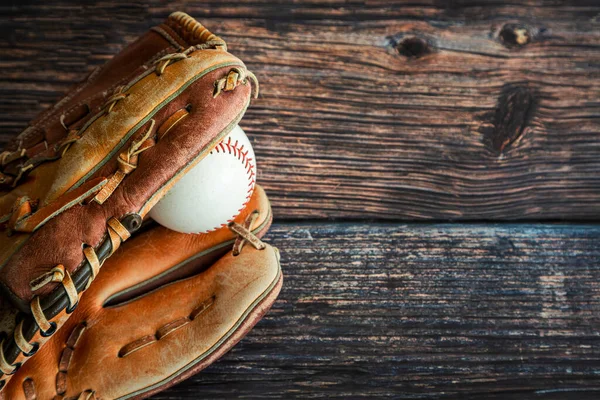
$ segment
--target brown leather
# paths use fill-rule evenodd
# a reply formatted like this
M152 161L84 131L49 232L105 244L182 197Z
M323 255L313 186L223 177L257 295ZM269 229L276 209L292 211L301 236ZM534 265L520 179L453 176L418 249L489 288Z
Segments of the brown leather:
M159 177L151 175L148 179L164 183L172 172L189 163L198 151L218 140L215 136L240 117L248 103L250 87L240 86L233 96L212 99L214 81L227 75L232 66L243 67L242 62L220 48L192 52L189 59L169 65L161 76L150 73L130 88L127 98L119 102L109 114L99 118L85 130L80 140L72 144L64 156L56 161L42 164L32 170L20 185L0 192L0 220L9 216L17 197L26 196L38 203L38 208L44 207L73 187L80 186L108 155L104 168L95 172L95 176L109 176L116 168L116 155L109 156L118 147L124 147L138 130L135 126L152 117L159 126L175 112L188 104L192 106L187 126L180 126L178 135L171 132L168 139L151 152L161 159L168 157L165 163L174 165L171 171L160 171ZM145 34L71 91L61 101L36 118L24 132L7 147L28 149L36 146L35 141L46 140L44 148L49 150L68 135L61 122L73 123L67 118L73 114L81 114L81 104L87 104L91 112L87 114L87 120L77 122L80 127L91 121L114 90L153 68L153 62L165 55L183 50L204 40L184 33L194 27L192 18L183 20L182 13L174 13L165 23ZM0 266L4 266L13 253L27 238L23 235L0 236ZM9 282L1 276L0 280L19 298L28 301L30 296L22 282ZM147 160L145 166L153 164L152 155L144 154L141 158ZM140 193L124 194L126 202ZM168 102L152 116L154 109L162 102ZM149 175L140 168L136 175ZM27 152L30 158L40 155ZM114 131L122 131L123 135L117 135ZM9 272L3 267L4 276ZM62 114L68 116L61 121ZM70 270L73 266L64 265ZM22 270L29 271L25 265Z
M232 256L231 251L234 236L227 227L211 234L188 235L173 232L156 225L127 241L113 257L108 260L68 321L13 377L3 392L6 399L27 399L26 392L34 393L38 400L52 399L57 395L68 397L78 395L86 390L94 391L97 398L112 399L128 396L146 397L204 368L236 343L268 309L275 299L281 286L281 275L277 250L269 246L264 250L258 250L246 244L238 257ZM126 301L106 305L109 300L175 268L183 268L185 264L224 245L228 252L211 265L188 278L171 282L163 281L159 288L147 290ZM236 221L242 222L252 210L259 210L259 217L251 228L260 235L265 232L271 218L269 204L263 190L258 185L252 200Z
M243 62L226 52L226 44L184 13L174 13L164 23L145 34L74 88L58 103L42 114L0 154L0 167L5 183L0 185L0 291L24 315L31 314L30 303L35 296L59 298L63 290L59 283L51 283L33 292L29 283L60 263L80 287L89 267L83 252L84 247L107 253L107 221L138 215L142 218L176 181L197 163L231 130L244 114L251 97L251 82L242 77L233 90L214 96L215 84L234 71L246 71ZM91 200L117 170L119 154L135 148L136 141L148 133L150 138L143 152L135 155L136 167L128 169L123 179L111 180L110 195L102 204ZM182 109L187 109L187 116L176 123L159 139L156 131ZM12 339L15 324L6 322L0 329L8 333L9 341L4 345L5 353L17 354ZM46 317L59 324L69 316L59 312ZM19 355L7 360L12 364L27 359ZM30 204L14 208L25 197ZM32 341L40 334L28 331ZM14 310L6 309L2 313L14 315ZM36 327L28 316L29 326Z
M231 124L237 122L246 108L250 93L249 87L240 87L239 96L212 98L213 81L229 67L210 72L205 78L198 81L153 117L159 122L168 119L172 113L188 103L195 105L189 115L176 126L154 146L139 156L138 167L121 184L103 205L94 202L84 205L75 205L49 221L40 229L28 238L27 244L6 261L0 272L0 281L16 296L27 304L31 299L32 294L28 286L29 282L46 271L50 265L62 264L70 271L74 271L84 258L81 249L82 243L96 247L106 232L105 223L112 215L118 218L132 212L145 215L152 204L156 203L176 181L177 175L191 168L227 134ZM16 243L23 234L17 234L10 236L0 235L0 248L16 251ZM45 164L29 175L34 177L34 182L53 182L45 176L38 179L38 175L57 167L52 164ZM110 164L93 175L89 179L111 175L116 169L116 156ZM66 157L60 160L60 164L71 163L67 171L84 167ZM26 185L21 185L3 198L12 196L27 189ZM36 198L37 191L50 190L46 183L44 188L32 189L29 198ZM78 153L67 154L94 154L91 146ZM55 251L48 252L48 243L56 243ZM69 182L63 187L70 187L75 182ZM103 130L99 135L106 136Z

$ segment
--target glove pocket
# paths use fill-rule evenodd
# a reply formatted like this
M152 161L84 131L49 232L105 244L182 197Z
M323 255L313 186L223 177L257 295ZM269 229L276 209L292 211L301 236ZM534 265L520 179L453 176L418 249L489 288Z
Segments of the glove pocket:
M151 393L165 388L203 369L226 352L245 335L272 305L280 289L282 280L278 251L267 244L262 251L249 246L237 256L228 253L202 273L186 279L172 283L120 305L105 307L86 323L86 328L71 356L68 377L68 392L74 394L91 389L103 398L118 398Z

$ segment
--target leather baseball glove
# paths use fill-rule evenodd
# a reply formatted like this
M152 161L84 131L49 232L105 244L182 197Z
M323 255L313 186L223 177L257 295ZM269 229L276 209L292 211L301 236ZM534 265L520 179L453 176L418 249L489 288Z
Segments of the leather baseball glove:
M179 179L213 149L241 119L258 86L256 80L240 60L227 52L226 43L186 14L178 12L145 34L71 90L62 100L36 118L0 155L0 329L4 332L0 344L0 386L4 386L17 370L46 343L79 307L81 294L91 286L105 260L141 227L145 215ZM125 261L122 255L119 272L115 265L103 287L133 286L132 281L140 278L127 273L145 271ZM173 289L140 300L140 314L128 313L126 318L156 318L166 325L168 313L153 308L151 300ZM164 301L172 311L180 306L194 315L197 298L188 299L186 284L181 284L181 291ZM133 328L119 325L98 338L106 349L116 336L135 342ZM162 268L189 251L189 239L181 239L181 246L174 240ZM143 281L160 282L164 270L146 267L155 273ZM157 229L156 239L138 243L156 244L169 234ZM109 353L87 358L88 363L100 363ZM123 350L123 360L140 357ZM251 256L249 262L259 264L262 256ZM220 269L227 270L227 262L219 261ZM148 380L139 383L143 388Z
M234 345L270 307L279 291L282 280L277 250L257 239L268 230L271 219L269 203L262 189L257 187L250 202L234 223L209 234L194 235L177 233L158 225L144 226L107 261L71 316L38 353L19 369L3 391L6 399L109 399L144 398L178 382L206 367Z

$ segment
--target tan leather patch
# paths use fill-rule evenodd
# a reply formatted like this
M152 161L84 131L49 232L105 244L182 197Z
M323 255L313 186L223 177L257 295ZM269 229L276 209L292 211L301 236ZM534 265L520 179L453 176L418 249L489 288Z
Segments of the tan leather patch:
M184 108L177 111L173 114L159 127L157 131L158 135L158 139L161 139L165 135L176 125L187 116L189 115L188 110Z
M213 34L201 24L188 15L182 12L173 12L165 22L165 24L175 31L180 36L190 44L196 44L214 40L221 40L220 38Z
M34 400L37 398L36 393L34 381L32 379L28 378L23 383L23 390L26 400Z
M18 198L17 200L10 219L9 220L8 225L10 229L15 230L17 225L21 223L22 220L30 216L33 210L33 208L30 199L25 196Z

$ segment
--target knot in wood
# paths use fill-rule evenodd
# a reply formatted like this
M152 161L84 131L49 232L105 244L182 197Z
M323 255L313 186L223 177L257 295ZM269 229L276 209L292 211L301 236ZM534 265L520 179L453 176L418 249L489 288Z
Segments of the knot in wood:
M498 101L492 122L494 128L486 135L488 142L495 153L499 155L520 139L524 132L527 125L533 116L535 107L535 96L532 90L525 86L520 86L508 84L504 86L500 95Z
M427 40L419 37L413 36L409 36L404 38L403 38L397 43L396 48L398 53L408 58L418 58L426 55L431 53L431 48Z
M519 24L509 23L511 24L505 24L501 29L498 36L503 45L508 48L523 47L531 41L531 35L529 30L526 26Z

